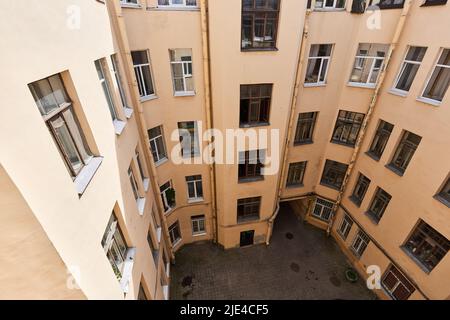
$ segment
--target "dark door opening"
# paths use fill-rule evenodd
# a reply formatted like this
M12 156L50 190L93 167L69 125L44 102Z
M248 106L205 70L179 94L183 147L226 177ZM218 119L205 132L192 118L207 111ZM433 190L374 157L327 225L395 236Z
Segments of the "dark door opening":
M254 244L254 230L251 230L247 231L241 232L240 237L240 247L252 245Z

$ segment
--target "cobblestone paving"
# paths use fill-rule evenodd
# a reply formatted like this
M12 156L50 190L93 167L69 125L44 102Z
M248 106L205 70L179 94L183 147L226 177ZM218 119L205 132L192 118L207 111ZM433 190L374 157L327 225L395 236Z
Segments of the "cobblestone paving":
M327 238L324 232L300 222L287 206L283 205L275 222L274 233L270 246L260 245L238 249L224 250L211 243L193 244L183 247L176 255L176 263L171 269L171 299L179 300L212 299L236 300L241 299L342 299L348 300L359 299L375 299L374 295L366 287L362 280L356 283L347 282L344 275L344 271L349 265L345 257L332 238Z

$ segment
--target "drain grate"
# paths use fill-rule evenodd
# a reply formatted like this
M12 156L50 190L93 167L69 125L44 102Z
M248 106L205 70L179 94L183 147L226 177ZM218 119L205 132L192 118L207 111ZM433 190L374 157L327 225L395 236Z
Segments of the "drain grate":
M291 233L289 232L285 234L285 235L288 240L292 240L294 237L295 236Z

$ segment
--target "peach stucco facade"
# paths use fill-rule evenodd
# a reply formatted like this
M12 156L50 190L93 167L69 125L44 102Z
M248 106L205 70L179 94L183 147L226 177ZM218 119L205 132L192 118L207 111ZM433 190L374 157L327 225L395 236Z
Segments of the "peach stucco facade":
M116 0L43 0L38 1L11 1L0 11L1 49L0 69L6 76L1 79L0 171L1 257L7 261L0 266L1 299L169 299L170 263L176 262L174 253L184 245L199 241L212 241L226 250L243 246L242 232L253 231L252 244L269 245L280 202L288 202L303 221L322 229L334 238L360 275L367 279L367 268L376 264L384 275L393 265L413 287L408 299L447 299L450 295L450 257L446 253L431 270L425 270L403 247L421 220L439 232L447 247L450 237L449 206L435 198L449 178L450 92L437 104L420 98L442 50L450 46L450 4L422 7L420 0L406 0L402 8L352 13L352 0L346 0L344 8L316 9L316 0L307 8L307 0L280 0L275 48L268 50L241 50L242 0L197 0L195 6L160 6L157 0L120 1ZM194 156L195 164L176 164L174 150L179 143L178 130L183 123L196 123L196 129L240 129L245 134L251 131L277 130L278 135L269 139L266 155L279 158L279 169L261 179L243 181L238 179L239 164L209 164L201 161L201 155ZM56 74L60 75L94 159L99 163L80 192L79 179L70 176L57 145L39 111L29 85ZM269 118L263 125L249 128L240 125L240 95L241 85L272 84ZM357 85L349 82L359 44L385 44L388 49L377 81L370 85ZM119 282L113 270L104 244L113 211L128 251ZM340 110L364 114L366 119L353 146L333 142L335 125ZM428 47L407 93L392 90L409 46ZM315 85L305 84L311 47L319 44L332 44L325 80ZM420 136L421 140L406 170L400 175L387 168L398 147L405 130ZM349 165L341 186L336 189L321 183L327 159ZM367 155L381 119L394 125L381 157L377 160ZM317 112L311 143L299 144L295 141L298 114ZM238 199L261 197L258 219L239 220L237 212ZM392 196L381 218L375 223L367 213L378 187ZM173 82L175 63L183 63L183 72L194 88L180 95ZM308 162L300 185L286 187L290 163ZM319 219L313 214L318 197L335 205L328 220ZM361 202L356 204L351 198L361 173L371 180ZM369 240L359 256L351 248L359 231L363 231ZM94 62L101 59L105 84L109 84L109 105ZM148 68L153 92L143 94L144 73L139 74L139 68ZM344 238L340 230L344 216L353 222ZM384 288L375 290L381 299L396 298ZM148 60L137 67L136 52L145 52ZM192 60L173 61L177 49ZM166 184L175 192L173 203L169 203ZM237 153L250 149L249 142L233 149ZM201 193L198 184L189 184L190 176L201 180ZM108 107L113 103L116 114L113 122ZM161 136L155 141L153 128L160 128ZM209 144L201 138L199 149L203 150Z

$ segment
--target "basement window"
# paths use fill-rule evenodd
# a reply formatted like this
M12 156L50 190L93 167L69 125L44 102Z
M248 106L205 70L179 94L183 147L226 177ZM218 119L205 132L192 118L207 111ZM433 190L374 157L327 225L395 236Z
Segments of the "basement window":
M415 290L414 286L411 283L395 266L391 265L384 275L382 279L382 285L385 290L393 299L398 300L407 300Z
M320 198L316 198L316 201L311 215L323 221L328 222L330 219L332 214L334 203Z
M350 248L357 257L361 257L366 249L370 241L370 239L366 233L362 230L360 229L356 235L354 239Z
M339 227L338 232L344 241L346 240L354 223L352 219L349 215L345 214L343 218Z

